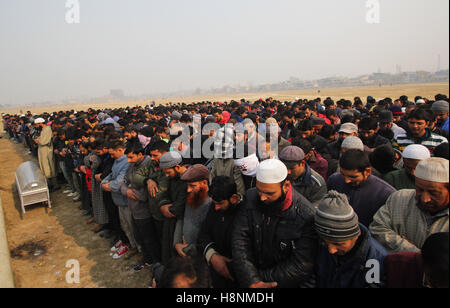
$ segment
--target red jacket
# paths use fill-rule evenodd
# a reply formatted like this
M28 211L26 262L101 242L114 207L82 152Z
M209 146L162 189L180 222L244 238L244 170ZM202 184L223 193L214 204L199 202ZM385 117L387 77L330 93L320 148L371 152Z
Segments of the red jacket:
M421 253L405 252L400 253L395 253L388 256L384 259L386 278L386 288L422 288L423 270L423 263Z

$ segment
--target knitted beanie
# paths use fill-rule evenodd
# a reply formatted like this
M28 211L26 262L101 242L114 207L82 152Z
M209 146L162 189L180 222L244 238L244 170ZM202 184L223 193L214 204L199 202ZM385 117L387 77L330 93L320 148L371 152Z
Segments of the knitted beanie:
M361 233L358 221L358 217L349 203L346 195L332 190L328 192L328 193L320 203L315 214L315 227L317 232L323 239L335 242L343 242L354 238L360 235Z

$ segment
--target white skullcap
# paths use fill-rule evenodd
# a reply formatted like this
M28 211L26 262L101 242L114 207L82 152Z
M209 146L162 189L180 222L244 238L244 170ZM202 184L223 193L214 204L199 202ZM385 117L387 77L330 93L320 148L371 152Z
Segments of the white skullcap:
M425 160L431 157L430 151L424 146L422 145L417 144L413 144L408 146L404 149L404 150L402 154L403 158L409 159L420 160Z
M274 159L269 159L260 163L258 167L257 166L256 177L257 181L266 184L274 184L283 182L287 178L288 172L287 167L280 160Z
M449 183L449 160L442 158L429 158L429 159L421 161L417 166L415 170L415 177L424 180L431 182L442 183Z
M416 103L417 105L424 104L426 103L424 99L418 99Z
M45 120L42 118L38 118L36 119L35 119L34 123L37 124L45 123Z
M360 138L359 138L355 136L351 136L346 138L345 139L342 143L341 148L348 149L355 149L359 150L364 151L364 145Z

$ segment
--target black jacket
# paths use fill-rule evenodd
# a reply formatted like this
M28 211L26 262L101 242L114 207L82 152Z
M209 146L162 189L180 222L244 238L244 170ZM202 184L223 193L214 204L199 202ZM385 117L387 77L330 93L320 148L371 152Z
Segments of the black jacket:
M317 253L318 241L314 226L314 219L315 209L310 202L293 189L293 201L290 207L278 215L267 216L260 207L258 194L256 189L250 189L247 193L247 201L241 208L236 217L232 240L233 267L240 286L247 287L259 281L268 282L277 282L280 288L305 286L310 283L313 276L314 261Z
M326 139L318 135L314 135L307 141L309 141L316 151L322 155L326 154L330 154L330 152L328 148L328 143Z
M221 255L226 257L232 259L232 232L237 211L240 205L240 204L229 208L225 211L216 211L213 205L209 208L207 216L202 225L198 240L199 252L203 252L204 256L208 248L212 248Z

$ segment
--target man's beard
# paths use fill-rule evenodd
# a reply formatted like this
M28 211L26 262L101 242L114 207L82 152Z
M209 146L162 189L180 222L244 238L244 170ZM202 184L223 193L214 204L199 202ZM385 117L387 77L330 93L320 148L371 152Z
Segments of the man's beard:
M287 194L283 191L282 190L282 195L276 200L272 202L269 204L267 204L258 199L259 200L258 204L260 209L268 216L275 216L281 214L282 211L284 207L284 202L286 198Z
M195 192L193 191L187 194L186 204L192 207L193 208L197 208L204 203L204 202L208 196L208 191L207 187L202 186L199 191Z
M365 144L372 144L376 137L376 135L374 135L372 136L367 138L365 137L360 136L360 138L363 142Z

